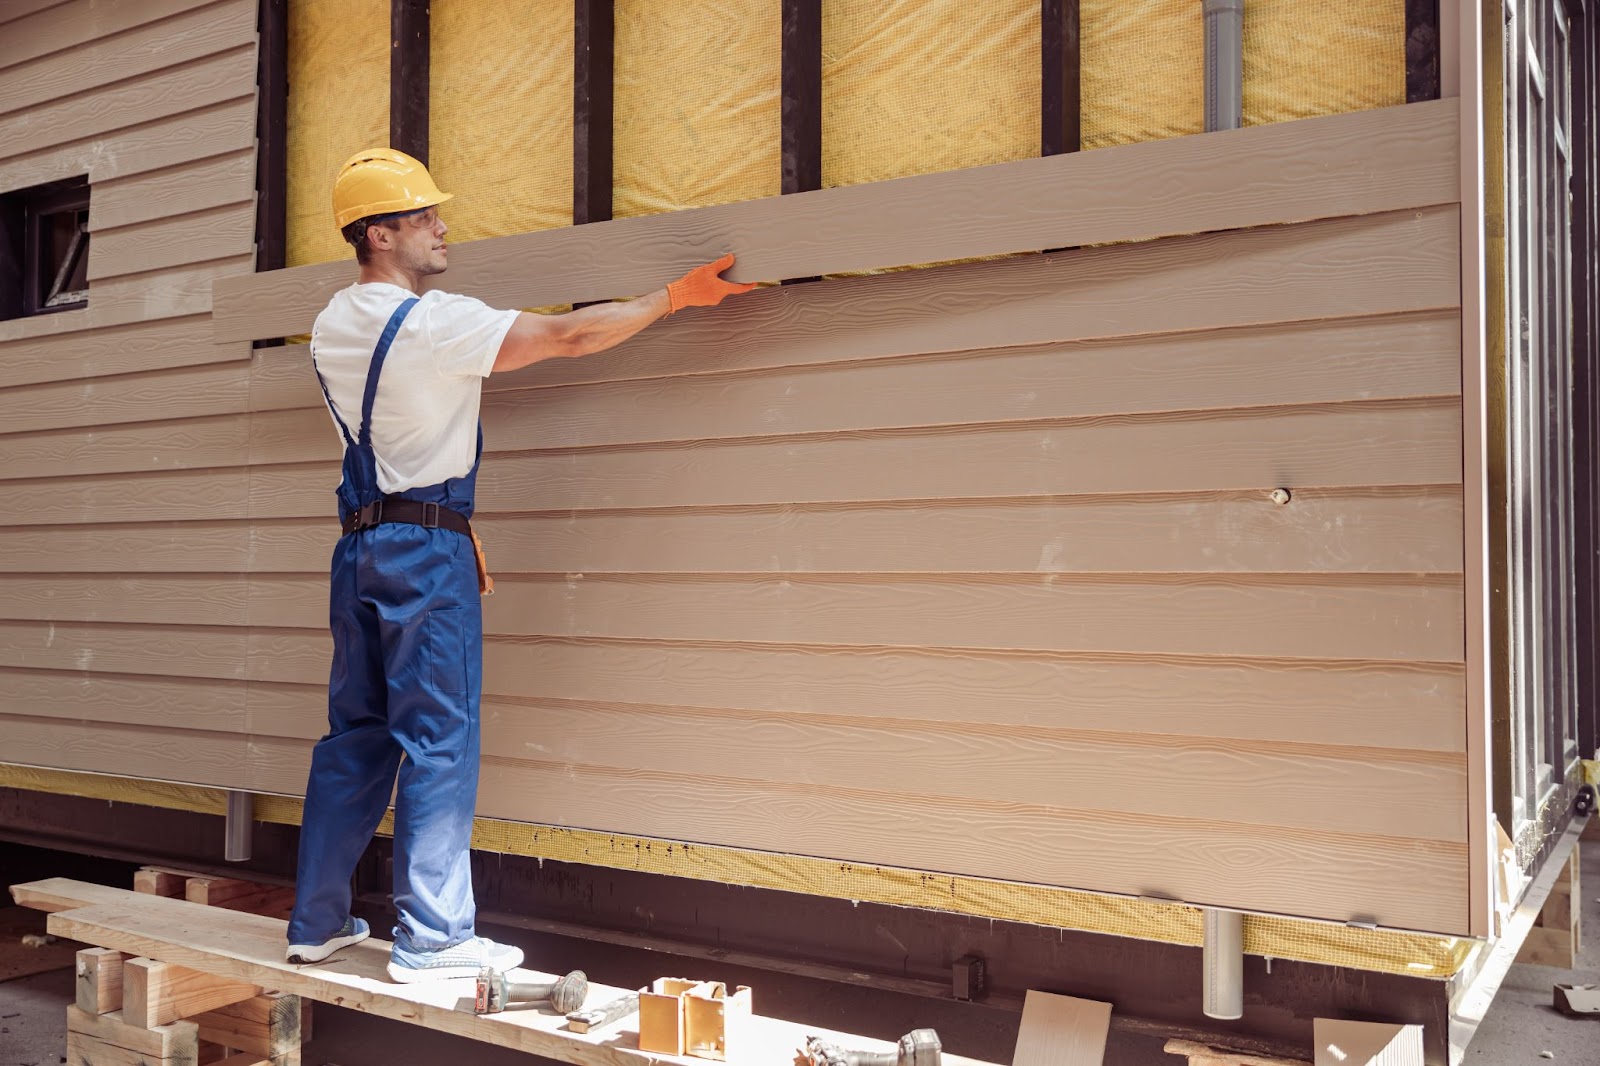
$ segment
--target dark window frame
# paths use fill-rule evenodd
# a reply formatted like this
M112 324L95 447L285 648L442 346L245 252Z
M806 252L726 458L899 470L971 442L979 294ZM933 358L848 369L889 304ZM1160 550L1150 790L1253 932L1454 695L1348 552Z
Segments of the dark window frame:
M85 174L0 195L0 256L7 260L0 272L0 321L84 309L88 304L87 265L90 241L88 222L91 189ZM75 232L61 260L51 264L47 233L48 221L69 212L80 215ZM81 263L85 276L82 289L64 289ZM79 298L61 299L79 293Z

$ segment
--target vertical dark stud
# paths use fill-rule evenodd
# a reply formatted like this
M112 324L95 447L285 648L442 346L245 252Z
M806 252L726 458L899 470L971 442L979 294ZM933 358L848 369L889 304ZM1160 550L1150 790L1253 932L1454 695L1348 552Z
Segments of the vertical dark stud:
M390 146L427 163L429 147L429 80L430 56L429 11L427 0L391 0Z
M573 132L573 221L575 225L612 219L613 211L614 10L612 0L575 0L574 40L575 44Z
M781 132L781 192L785 194L821 189L821 67L822 33L821 0L784 0L782 10Z
M258 12L258 60L257 181L258 197L255 229L256 271L283 269L286 261L286 157L288 70L287 43L287 0L261 0Z
M1415 102L1439 99L1440 93L1439 0L1406 0L1405 7L1406 28L1406 102Z
M1079 0L1041 0L1041 155L1046 156L1077 151L1081 148L1080 45Z
M1596 112L1600 107L1597 79L1597 20L1594 4L1569 3L1569 50L1572 71L1571 152L1573 162L1572 201L1573 400L1576 408L1574 471L1576 628L1575 640L1578 651L1578 740L1580 757L1592 757L1600 745L1600 666L1597 661L1596 634L1600 627L1600 483L1600 302L1600 235L1592 190L1596 189L1596 165L1599 161Z

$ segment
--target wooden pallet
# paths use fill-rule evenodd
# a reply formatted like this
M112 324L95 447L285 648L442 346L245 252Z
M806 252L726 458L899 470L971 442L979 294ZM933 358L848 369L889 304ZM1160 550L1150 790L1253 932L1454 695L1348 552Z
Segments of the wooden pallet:
M399 986L385 976L390 944L374 937L313 966L294 966L284 962L285 922L264 916L195 905L189 901L57 878L11 888L17 903L49 911L50 931L122 955L123 1010L95 1015L75 1005L68 1025L78 1024L78 1040L92 1039L99 1058L71 1058L75 1066L132 1066L142 1060L153 1066L198 1063L198 1040L210 1032L215 1041L237 1046L208 1019L203 1029L199 1016L165 1020L197 1003L206 1017L273 995L325 1002L581 1066L649 1066L662 1063L705 1066L705 1060L640 1052L636 1016L581 1034L569 1028L565 1016L536 1008L480 1016L473 1013L471 980ZM750 1054L737 1061L790 1064L808 1034L854 1049L893 1052L894 1044L757 1015L750 1019ZM297 1038L281 1016L274 1043L253 1042L250 1059L231 1059L227 1066L251 1062L294 1063L300 1049L283 1050L283 1043ZM135 998L136 1018L126 1017L132 959L166 968L161 975L146 974L143 1007ZM90 956L97 977L79 983L93 986L96 1008L114 982L102 955ZM588 1004L599 1005L633 991L591 983ZM556 976L522 969L511 974L518 981L551 981ZM945 1054L942 1066L992 1066L977 1060ZM196 1057L185 1058L193 1036ZM298 1007L281 1012L298 1018ZM234 998L230 1008L217 1000Z

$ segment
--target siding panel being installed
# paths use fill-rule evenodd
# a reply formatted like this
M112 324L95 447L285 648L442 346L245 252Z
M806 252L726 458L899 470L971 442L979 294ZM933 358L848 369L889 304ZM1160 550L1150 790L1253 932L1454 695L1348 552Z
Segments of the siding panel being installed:
M1034 218L1050 224L1051 246L1120 244L762 290L715 311L680 314L610 354L541 365L488 383L480 522L500 592L486 603L483 816L1451 933L1467 930L1468 858L1459 280L1454 103L1443 102L927 178L916 217L955 218L981 200L996 219L839 242L822 238L895 206L884 186L830 191L841 217L815 239L812 194L467 244L447 282L502 303L591 299L613 248L630 247L623 292L668 279L709 240L774 278L899 265L936 246L958 255L1028 251ZM302 346L260 349L249 362L210 364L185 333L175 362L113 354L97 331L79 349L50 336L72 373L9 376L0 404L18 428L2 439L14 491L48 490L0 536L0 721L12 761L299 795L324 715L326 576L339 448ZM214 334L237 345L302 329L343 265L304 268L219 284ZM1087 210L1125 185L1204 164L1208 189L1254 184L1237 206L1204 188L1156 212ZM1291 161L1318 156L1364 171L1316 199ZM181 223L144 219L156 248L176 247ZM988 206L991 179L1033 198Z

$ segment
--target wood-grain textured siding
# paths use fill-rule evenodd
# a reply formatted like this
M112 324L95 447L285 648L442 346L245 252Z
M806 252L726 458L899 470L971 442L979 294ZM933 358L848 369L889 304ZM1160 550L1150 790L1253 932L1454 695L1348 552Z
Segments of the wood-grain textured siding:
M242 465L251 369L249 341L216 342L211 322L211 284L220 277L254 270L256 5L253 0L67 0L62 3L7 5L0 31L0 194L81 175L90 183L89 303L85 309L0 322L0 476L20 511L37 504L56 515L59 499L87 499L74 470L106 470L101 492L70 517L89 542L52 528L5 531L0 567L20 581L61 581L68 590L111 561L131 571L163 566L160 548L136 534L141 522L165 528L186 566L204 558L162 493L144 493L132 471L173 469L204 453L211 470ZM174 760L198 762L210 773L246 762L243 703L207 687L188 641L162 677L144 680L103 669L90 643L52 673L49 654L30 656L0 682L0 759L63 766L101 765L107 772L171 777ZM153 596L120 576L85 591L89 599L117 610L140 639L190 615L190 602ZM196 601L227 602L232 587L242 605L246 551L214 557L213 572L231 575L192 593ZM7 621L7 634L57 646L52 628ZM30 615L27 594L0 593L0 616L14 620ZM195 430L229 423L242 435L238 450L223 447L227 432ZM187 719L196 727L182 734L152 728ZM230 546L247 546L232 529ZM143 742L164 735L169 745Z
M499 593L485 604L484 816L1428 930L1464 932L1468 892L1459 251L1455 102L1435 103L595 226L468 244L447 281L482 297L522 304L635 292L726 244L751 278L805 276L1047 246L1074 250L765 289L716 309L675 316L607 355L546 363L488 382L479 515ZM349 267L312 267L219 281L213 315L205 273L245 252L244 200L166 185L186 172L247 185L248 146L223 138L216 153L118 170L104 185L110 221L96 231L96 283L163 285L173 317L156 325L115 311L79 332L0 341L3 478L31 503L0 531L0 724L9 761L298 794L325 715L326 575L339 447L302 345L247 351L251 337L297 332ZM231 73L247 46L213 26L217 52L165 71L119 55L129 80L195 75L219 94L192 113L225 125ZM167 4L164 20L235 17L235 4ZM101 93L79 60L54 73ZM98 55L119 35L154 29L96 27ZM25 364L22 351L48 352L53 370Z

